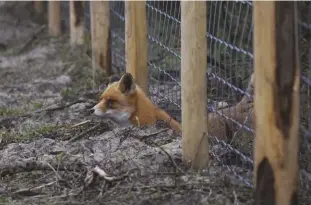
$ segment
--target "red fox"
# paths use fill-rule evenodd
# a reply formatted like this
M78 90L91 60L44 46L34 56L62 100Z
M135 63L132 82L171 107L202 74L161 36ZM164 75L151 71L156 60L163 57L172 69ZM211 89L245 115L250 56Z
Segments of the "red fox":
M145 126L155 124L159 120L163 120L174 130L180 133L182 131L180 123L173 119L168 113L154 105L141 88L135 83L131 73L126 73L120 78L116 76L110 77L108 85L105 91L101 95L101 99L99 103L94 106L90 111L96 115L105 119L110 119L122 127L131 125L140 126ZM214 113L209 113L208 118L208 122L209 132L213 135L215 135L219 138L227 138L228 132L232 131L233 124L226 122L225 118ZM249 107L248 102L244 99L235 106L223 109L220 112L229 117L231 113L235 114L233 118L237 121L241 123L244 121ZM239 104L243 108L237 111L234 109L236 109ZM230 131L226 130L230 128Z
M162 120L168 123L171 128L178 132L181 132L181 125L168 114L163 110L154 105L141 88L135 83L133 78L130 73L126 73L120 78L116 76L112 76L109 80L108 86L104 92L102 93L100 102L92 108L92 112L96 115L113 121L122 127L130 125L141 126L145 126L155 124L158 120Z

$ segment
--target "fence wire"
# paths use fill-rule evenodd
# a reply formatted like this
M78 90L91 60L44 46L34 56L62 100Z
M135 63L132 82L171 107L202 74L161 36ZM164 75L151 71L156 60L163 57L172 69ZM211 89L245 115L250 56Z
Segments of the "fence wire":
M301 73L300 90L300 147L299 164L301 169L311 173L311 137L310 133L311 127L311 97L310 99L311 73L311 52L310 48L311 44L311 10L311 6L310 2L298 1L299 17L299 25L298 29L299 35L299 52ZM303 189L308 188L303 181L301 186Z
M208 77L208 110L216 113L220 116L224 114L216 108L219 102L225 102L229 105L233 105L240 101L243 96L251 97L251 93L247 93L247 88L253 69L253 40L252 1L208 1L207 27L206 36L208 43L208 53L207 60L208 64L206 72ZM181 41L180 30L181 16L180 1L146 1L148 30L148 53L149 85L151 98L154 103L163 108L181 123L181 86L180 81L181 53ZM299 13L299 52L301 71L301 117L300 136L301 148L299 162L302 169L311 172L311 107L310 89L311 83L311 71L310 67L311 55L310 51L311 7L310 2L298 1ZM253 161L252 157L254 132L252 126L236 121L228 116L223 116L230 120L240 128L237 132L232 135L236 137L228 144L210 135L212 143L211 151L218 164L228 169L231 173L248 186L252 187L252 177ZM112 64L114 69L118 72L124 72L126 63L125 54L125 28L124 1L110 1ZM65 30L69 28L69 2L62 1L62 19ZM89 2L85 2L85 9L86 31L90 33L90 25ZM240 110L236 109L237 115Z

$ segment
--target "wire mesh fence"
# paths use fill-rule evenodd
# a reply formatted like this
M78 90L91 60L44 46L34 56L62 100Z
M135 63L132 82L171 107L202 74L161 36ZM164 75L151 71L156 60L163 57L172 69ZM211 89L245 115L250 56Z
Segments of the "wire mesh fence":
M217 108L220 102L230 106L239 102L243 96L251 98L252 94L247 91L251 75L253 71L253 43L252 1L207 1L208 7L206 39L208 39L208 50L206 74L208 78L208 110L222 116L222 110ZM181 52L181 35L180 31L181 15L180 1L147 1L148 45L148 62L150 95L153 102L164 109L181 123L181 86L180 82ZM301 127L300 167L311 172L310 154L311 144L311 107L310 90L311 80L310 67L311 55L310 51L311 7L310 3L299 1L298 5L299 11L299 54L301 62ZM218 163L227 169L248 186L253 186L252 181L253 157L252 157L254 137L253 125L233 119L228 116L223 116L239 128L235 133L230 133L233 137L229 143L219 140L213 136L209 136L212 142L211 153ZM112 61L113 69L118 72L124 72L126 63L125 52L125 24L124 1L112 1L110 4ZM69 28L69 3L62 0L62 19L65 30ZM90 33L90 25L89 2L85 2L85 9L86 31ZM236 113L237 116L240 112L237 106Z
M298 2L299 16L299 25L298 29L299 35L299 47L300 67L301 71L300 100L300 153L299 162L300 168L309 172L311 171L310 155L311 153L311 137L310 133L311 127L311 101L310 94L311 78L310 74L311 70L310 66L311 54L310 46L311 46L310 36L311 14L311 6L310 2ZM303 185L304 189L306 187Z

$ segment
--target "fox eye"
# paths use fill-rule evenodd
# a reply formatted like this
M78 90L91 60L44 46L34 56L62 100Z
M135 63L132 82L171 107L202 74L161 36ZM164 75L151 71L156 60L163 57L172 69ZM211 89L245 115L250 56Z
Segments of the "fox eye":
M114 100L111 99L107 100L106 104L107 108L113 108L113 105L117 102Z

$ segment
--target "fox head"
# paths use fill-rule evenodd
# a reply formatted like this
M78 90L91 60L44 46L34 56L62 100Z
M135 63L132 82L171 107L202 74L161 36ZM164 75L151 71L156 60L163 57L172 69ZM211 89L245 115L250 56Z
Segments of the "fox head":
M168 114L163 110L154 105L145 93L134 81L134 79L130 73L126 73L120 78L116 76L110 77L108 85L105 91L101 94L101 98L98 104L95 105L91 110L94 114L104 119L108 119L116 123L121 127L126 127L132 125L139 126L144 126L151 125L155 124L159 119L168 123L170 127L180 132L181 130L181 125Z
M130 125L130 119L135 111L136 109L136 96L139 89L130 73L126 73L120 78L116 76L109 77L109 82L107 87L105 91L101 94L100 98L100 102L94 106L91 110L95 115L103 118L108 119L116 123L121 127Z

